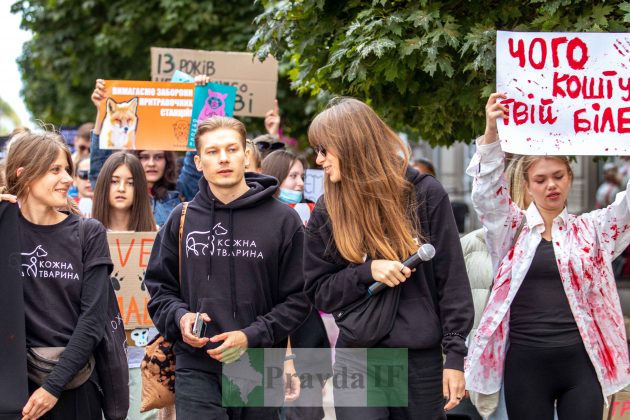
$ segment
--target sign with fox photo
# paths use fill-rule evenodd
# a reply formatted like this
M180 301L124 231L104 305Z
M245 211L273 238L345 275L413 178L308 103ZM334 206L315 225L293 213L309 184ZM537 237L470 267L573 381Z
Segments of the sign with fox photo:
M187 143L193 104L194 85L189 83L105 80L105 100L101 101L99 111L102 121L99 148L104 149L153 150L167 150L182 151L187 150Z
M147 328L154 326L147 310L149 295L144 284L144 276L154 241L156 236L156 232L108 232L107 234L110 252L113 263L113 268L111 279L117 298L124 324L127 330L138 328Z
M225 52L170 48L163 48L151 47L151 77L153 81L170 81L176 70L193 76L204 75L210 76L210 82L233 86L237 88L234 110L234 116L264 117L267 111L273 108L276 97L278 74L278 63L271 55L261 63L252 53L238 52Z

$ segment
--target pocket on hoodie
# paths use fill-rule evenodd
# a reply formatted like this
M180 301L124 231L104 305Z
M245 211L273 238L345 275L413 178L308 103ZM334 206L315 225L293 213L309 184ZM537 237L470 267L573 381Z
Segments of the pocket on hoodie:
M250 325L256 318L252 302L241 301L237 301L236 306L236 314L233 313L231 301L227 298L203 298L198 300L198 311L207 313L212 320L206 324L206 337L210 337L225 332L236 330L240 330Z
M430 348L441 342L442 334L442 330L439 319L431 301L425 297L421 297L401 300L398 314L392 330L386 339L388 346L406 347L414 349L423 348Z

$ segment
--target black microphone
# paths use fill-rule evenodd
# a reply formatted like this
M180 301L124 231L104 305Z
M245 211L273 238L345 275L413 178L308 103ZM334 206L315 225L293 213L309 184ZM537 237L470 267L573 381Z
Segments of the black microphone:
M420 246L416 253L411 256L402 263L405 267L412 269L421 263L431 260L435 254L435 249L432 245L427 243ZM388 287L386 284L379 282L374 282L368 289L368 295L373 296L384 290Z

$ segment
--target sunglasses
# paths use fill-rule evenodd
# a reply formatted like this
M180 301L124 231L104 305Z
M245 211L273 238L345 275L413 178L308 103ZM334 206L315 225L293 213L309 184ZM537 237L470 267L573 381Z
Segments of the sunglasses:
M285 147L285 143L281 142L280 142L279 142L257 141L256 145L260 151L272 150L273 151L286 148Z
M90 146L80 145L76 147L79 152L86 152L84 151L90 152Z
M78 170L77 173L77 177L82 180L88 180L89 172L89 170Z
M327 153L326 149L321 145L317 145L314 150L315 150L316 155L322 154L322 157L326 157Z

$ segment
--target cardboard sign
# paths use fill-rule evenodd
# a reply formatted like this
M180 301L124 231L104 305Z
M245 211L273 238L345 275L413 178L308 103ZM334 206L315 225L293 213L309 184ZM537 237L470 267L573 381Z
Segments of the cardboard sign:
M498 31L497 36L497 92L506 92L508 98L501 101L509 110L508 118L497 121L503 150L508 152L531 155L630 155L630 35L623 33L523 33Z
M225 116L232 117L234 113L234 107L237 90L236 86L231 86L213 83L209 83L202 86L195 86L192 116L188 140L188 148L195 148L195 144L194 140L198 124L208 118L215 116Z
M156 232L107 232L110 253L114 266L111 277L117 297L125 329L146 328L154 326L148 313L147 306L149 295L144 285L144 276L153 244L156 236Z
M307 169L306 172L304 184L304 197L309 200L316 202L319 198L324 192L324 171L319 169Z
M173 73L177 70L193 76L200 75L209 75L211 82L229 85L237 87L234 115L239 116L248 116L263 117L268 110L272 109L276 95L278 72L278 65L276 60L269 56L263 63L257 60L252 53L232 52L225 52L151 47L151 76L153 81L162 81L171 80Z
M621 420L630 418L630 391L620 391L613 396L612 401L610 405L610 410L609 417L603 417L612 420Z
M101 149L173 150L187 150L187 143L193 104L193 83L180 83L137 81L125 81L107 80L105 84L106 88L106 100L101 101L100 114L103 119L99 145Z

